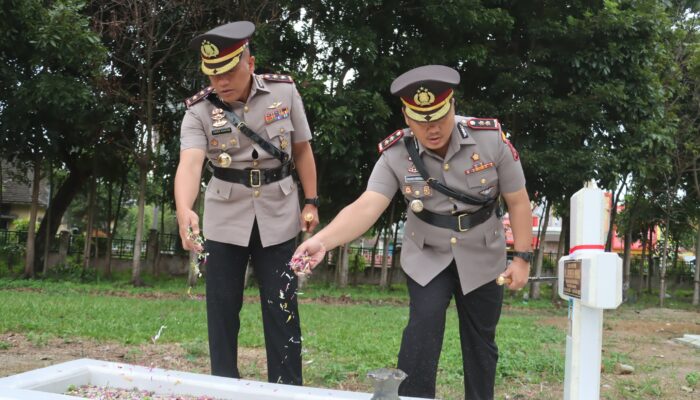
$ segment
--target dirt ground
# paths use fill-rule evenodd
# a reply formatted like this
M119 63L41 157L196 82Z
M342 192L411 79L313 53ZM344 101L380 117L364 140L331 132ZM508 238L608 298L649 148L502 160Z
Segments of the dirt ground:
M700 400L700 382L692 383L700 377L700 350L673 340L686 334L700 335L700 312L659 309L647 309L642 311L622 310L605 312L603 357L606 361L601 378L601 399L665 399ZM17 333L0 333L0 343L5 343L0 349L0 377L80 358L92 358L167 369L209 374L208 357L204 354L196 354L180 345L163 343L128 346L82 339L73 341L30 337ZM507 388L497 388L498 399L562 399L563 383L531 385L514 383ZM266 376L264 349L242 349L239 356L242 372L247 378L261 380ZM568 321L566 317L548 317L541 321L566 331ZM337 388L367 391L366 387L357 388L351 379ZM635 369L630 373L621 372L619 364L627 364Z

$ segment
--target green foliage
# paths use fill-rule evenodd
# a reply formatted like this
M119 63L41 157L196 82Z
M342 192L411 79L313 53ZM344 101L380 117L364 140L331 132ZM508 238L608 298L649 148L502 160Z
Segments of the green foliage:
M64 281L80 283L87 283L96 281L98 277L96 269L92 268L84 269L81 263L74 257L70 257L65 264L59 264L51 268L44 272L44 277L51 281Z
M362 255L360 249L355 249L350 251L348 255L349 271L354 272L362 272L367 268L368 264L364 257Z
M6 350L10 348L11 346L11 344L7 342L3 341L0 341L0 350Z
M698 384L699 381L700 383L700 372L694 371L693 372L686 374L685 379L687 383L690 388L695 388Z

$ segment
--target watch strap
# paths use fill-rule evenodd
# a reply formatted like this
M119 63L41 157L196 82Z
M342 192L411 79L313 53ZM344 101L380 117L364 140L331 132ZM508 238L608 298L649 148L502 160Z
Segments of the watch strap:
M530 262L531 262L533 254L532 252L520 252L516 251L512 253L513 257L518 257L529 263Z

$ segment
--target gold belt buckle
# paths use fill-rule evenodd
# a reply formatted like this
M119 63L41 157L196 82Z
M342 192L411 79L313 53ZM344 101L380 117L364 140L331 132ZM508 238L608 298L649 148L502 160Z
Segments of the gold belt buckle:
M458 215L458 229L460 232L464 232L468 230L470 229L468 228L463 228L462 225L462 217L468 216L471 214L465 213Z
M251 169L249 173L249 178L250 186L253 188L257 188L261 186L261 171L258 169ZM257 174L257 179L256 177Z

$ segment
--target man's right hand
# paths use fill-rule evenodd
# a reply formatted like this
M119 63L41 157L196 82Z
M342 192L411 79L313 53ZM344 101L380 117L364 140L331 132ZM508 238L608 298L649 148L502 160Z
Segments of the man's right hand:
M199 223L199 217L192 209L182 210L177 212L177 219L179 227L179 232L182 243L182 247L186 250L202 251L202 246L194 242L192 239L200 234ZM191 231L194 236L190 238L189 229L187 228L191 228Z
M311 258L308 260L310 269L315 268L323 259L326 253L326 249L324 245L320 240L315 237L311 237L302 243L296 250L293 257L307 256Z

